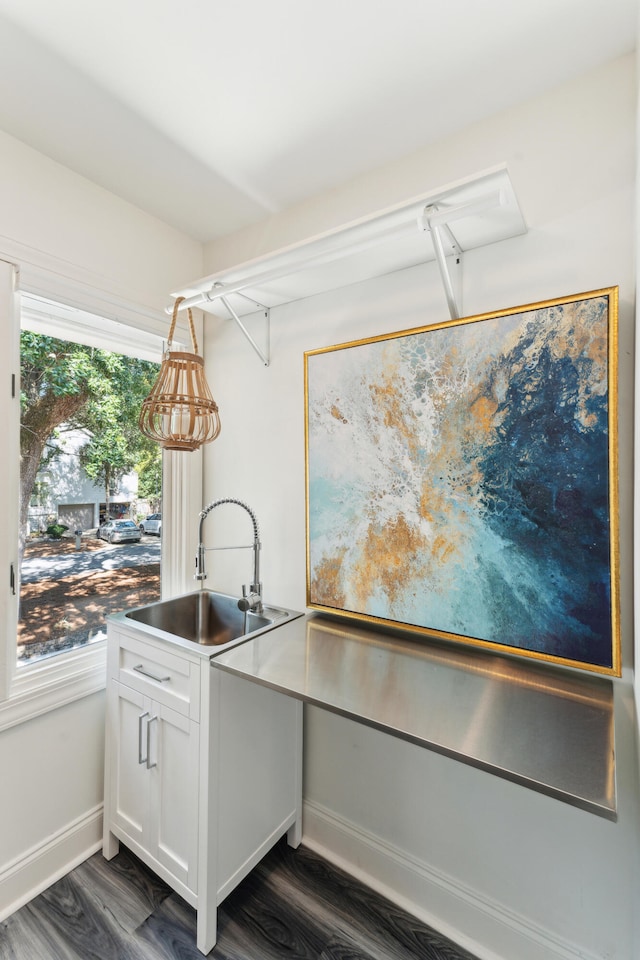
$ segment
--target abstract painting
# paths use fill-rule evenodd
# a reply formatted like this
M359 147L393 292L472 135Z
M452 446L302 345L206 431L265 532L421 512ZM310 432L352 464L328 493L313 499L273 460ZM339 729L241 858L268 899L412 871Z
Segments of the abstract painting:
M601 290L306 352L305 358L307 505L307 604L314 609L613 675L620 675L617 462L617 287Z

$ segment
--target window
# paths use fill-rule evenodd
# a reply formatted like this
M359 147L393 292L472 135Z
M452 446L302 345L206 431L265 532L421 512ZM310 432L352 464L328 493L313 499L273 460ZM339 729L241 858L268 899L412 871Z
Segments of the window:
M31 290L17 292L18 271L14 265L0 260L0 321L4 336L4 348L0 353L0 384L11 384L11 390L0 389L0 415L3 425L3 467L0 471L0 498L8 505L6 522L0 525L0 564L7 574L0 573L0 730L104 687L105 667L105 643L101 641L70 649L52 657L35 659L18 668L16 659L19 587L19 556L17 510L19 499L19 418L20 312L25 329L146 360L160 360L167 320L91 288L31 266L27 272ZM163 513L162 535L144 535L162 554L162 594L169 597L190 589L192 560L195 555L196 519L201 506L201 452L187 455L166 453L162 453L164 506L148 502L148 513ZM82 497L58 507L58 518L71 530L81 529L95 503ZM35 512L44 504L54 475L46 468L35 483L30 505ZM71 306L42 297L48 286L61 293ZM113 503L113 483L102 493L98 510Z
M19 566L20 598L17 651L19 666L106 638L106 614L160 599L160 546L143 535L143 520L161 504L161 448L141 435L137 424L140 406L156 378L159 364L54 336L56 324L50 322L47 335L30 329L44 307L31 298L22 314L20 345L21 449L19 535Z

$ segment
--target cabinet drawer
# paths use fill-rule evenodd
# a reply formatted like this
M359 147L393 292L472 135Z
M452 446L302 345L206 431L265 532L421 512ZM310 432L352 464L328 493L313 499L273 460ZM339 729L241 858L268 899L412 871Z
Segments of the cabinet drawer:
M118 678L120 682L151 697L178 712L195 720L199 720L199 664L155 646L133 638L121 636L118 654Z

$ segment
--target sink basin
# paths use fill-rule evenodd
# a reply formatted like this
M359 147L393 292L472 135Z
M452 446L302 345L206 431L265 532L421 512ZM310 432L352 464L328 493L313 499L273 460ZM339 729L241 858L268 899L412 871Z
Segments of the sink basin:
M263 613L243 612L238 609L238 599L212 591L203 590L127 611L122 615L125 619L134 620L151 628L204 646L218 646L223 645L298 617L299 613L264 605Z

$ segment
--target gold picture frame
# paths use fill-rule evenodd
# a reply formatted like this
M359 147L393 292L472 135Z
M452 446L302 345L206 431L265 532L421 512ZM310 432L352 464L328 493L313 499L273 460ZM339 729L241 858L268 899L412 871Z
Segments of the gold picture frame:
M617 384L618 288L612 287L308 351L304 355L305 389L307 604L312 609L369 622L615 676L620 676Z

